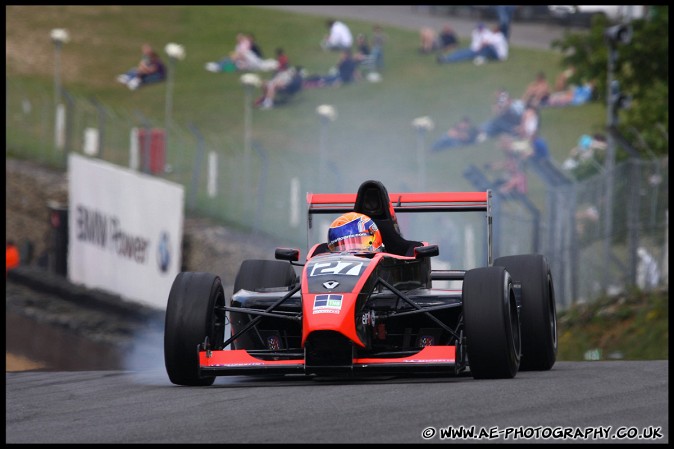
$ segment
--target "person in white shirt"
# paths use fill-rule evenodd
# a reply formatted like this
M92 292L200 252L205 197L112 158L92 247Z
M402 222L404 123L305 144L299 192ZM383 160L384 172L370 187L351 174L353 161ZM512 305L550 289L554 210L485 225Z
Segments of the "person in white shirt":
M439 55L436 59L438 63L449 63L473 60L480 55L480 51L485 47L486 41L491 33L491 31L485 27L484 23L478 23L471 33L471 42L470 47L465 48L461 48L447 54Z
M325 50L340 50L351 49L353 42L352 33L347 25L340 21L331 19L326 22L326 24L329 30L329 34L325 37L321 43L321 47Z
M497 25L492 30L488 30L482 37L481 48L476 51L476 56L474 59L475 65L480 65L488 60L497 61L503 61L507 59L509 50L508 41Z
M471 33L471 40L470 49L474 52L479 52L483 48L491 33L491 31L482 23L478 23Z

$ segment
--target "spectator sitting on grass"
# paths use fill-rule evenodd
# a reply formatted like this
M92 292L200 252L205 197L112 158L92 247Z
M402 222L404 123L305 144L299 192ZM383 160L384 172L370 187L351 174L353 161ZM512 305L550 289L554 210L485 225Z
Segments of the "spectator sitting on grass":
M518 128L521 124L525 106L520 99L513 100L509 93L504 89L499 89L496 94L496 100L492 106L492 117L480 126L480 133L478 134L477 141L482 142L489 138L495 137L502 133L516 135Z
M304 82L304 87L310 88L327 87L338 87L342 85L349 84L356 79L357 72L356 68L358 67L359 61L355 59L350 49L342 51L337 67L332 69L328 75L312 75L307 77Z
M586 82L581 85L572 85L565 90L551 93L548 100L547 105L551 107L576 106L584 104L588 102L592 99L594 92L594 82L590 81L591 82Z
M258 46L254 42L251 36L244 33L238 33L236 37L236 45L234 50L227 57L215 62L207 62L205 65L206 70L213 72L229 72L250 70L251 71L273 71L278 69L279 64L277 60L272 58L268 59L264 59L260 56L261 52Z
M509 49L508 42L503 34L497 26L492 30L488 29L480 22L472 32L471 37L471 43L469 47L456 50L445 55L438 55L437 60L438 63L451 63L469 61L473 61L476 65L480 65L489 60L494 61L503 61L507 59Z
M371 53L371 50L365 34L358 34L356 38L356 52L355 57L358 59L365 59L369 57Z
M539 71L536 76L534 81L528 84L521 98L522 101L526 104L532 104L533 106L540 107L547 105L550 96L551 90L545 74L543 71Z
M326 25L329 30L328 34L324 38L321 42L321 47L325 50L334 50L339 51L352 48L353 42L353 38L349 27L344 23L340 21L332 19L326 20Z
M303 83L301 67L291 67L277 72L272 79L262 84L262 95L255 101L254 106L264 109L270 109L274 107L277 94L282 93L289 95L293 95L301 90Z
M438 34L432 27L422 27L420 30L420 46L419 51L426 54L436 52L443 54L452 50L458 45L459 41L457 35L449 24L445 24Z
M453 126L439 138L435 141L430 150L436 152L443 149L469 145L475 143L478 133L478 129L468 116L464 116L458 123Z
M162 81L165 79L166 75L165 67L158 55L148 43L142 44L142 57L137 67L131 69L124 74L118 76L117 80L122 83L127 85L130 90L135 90L144 84Z
M602 152L607 148L606 137L602 134L598 133L593 136L585 134L580 137L576 146L571 149L569 153L569 157L562 163L562 168L566 170L572 171L584 164L591 164L596 163L596 157L598 152Z

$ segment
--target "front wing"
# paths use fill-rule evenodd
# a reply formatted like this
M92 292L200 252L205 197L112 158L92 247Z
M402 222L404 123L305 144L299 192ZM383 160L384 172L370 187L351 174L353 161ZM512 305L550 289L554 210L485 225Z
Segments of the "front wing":
M346 367L342 366L334 367L336 372L342 373L346 370L352 374L386 373L439 372L457 374L463 369L463 364L457 363L455 346L426 346L415 354L400 357L354 358L351 366ZM199 368L202 375L219 376L257 374L313 374L312 369L305 366L305 360L301 358L280 360L263 360L252 355L246 350L199 350ZM324 373L329 372L329 367L321 367L320 372Z

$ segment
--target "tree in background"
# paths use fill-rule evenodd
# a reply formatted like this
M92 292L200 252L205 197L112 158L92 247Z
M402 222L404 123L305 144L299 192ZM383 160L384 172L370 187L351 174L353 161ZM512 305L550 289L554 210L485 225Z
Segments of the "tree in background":
M630 107L619 111L620 120L618 126L623 135L629 136L634 134L629 130L636 129L641 136L646 147L658 155L668 155L668 6L664 5L648 6L646 18L632 20L631 24L633 32L630 44L616 46L618 56L613 77L619 82L621 92L630 95L632 99ZM606 102L607 88L607 70L609 50L604 32L611 25L604 16L596 16L588 33L568 33L561 39L553 41L552 47L560 50L564 55L562 62L564 67L575 67L576 71L570 82L579 83L583 80L595 80L597 100ZM639 142L633 142L633 146L638 149L643 148Z

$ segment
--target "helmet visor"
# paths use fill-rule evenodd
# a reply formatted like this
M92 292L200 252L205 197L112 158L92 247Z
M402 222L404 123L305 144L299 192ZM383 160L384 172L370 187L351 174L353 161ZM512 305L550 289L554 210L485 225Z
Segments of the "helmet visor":
M334 241L329 244L331 251L339 252L346 251L377 251L377 245L375 245L375 236L365 233L363 234L347 236Z

